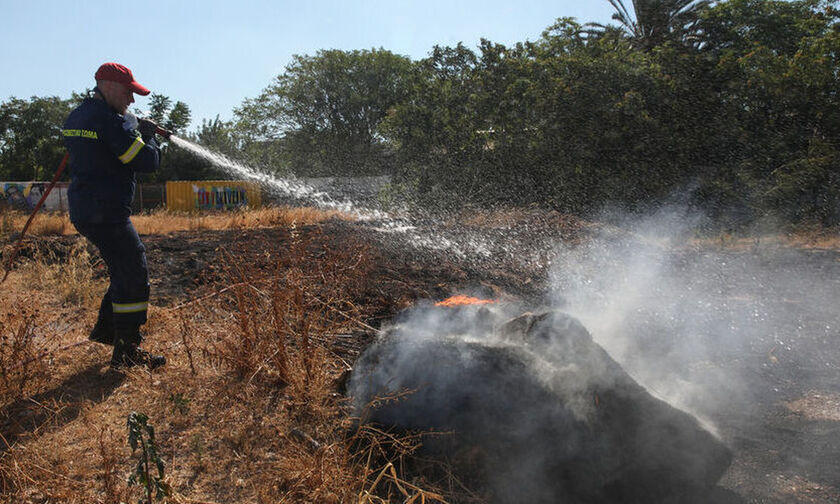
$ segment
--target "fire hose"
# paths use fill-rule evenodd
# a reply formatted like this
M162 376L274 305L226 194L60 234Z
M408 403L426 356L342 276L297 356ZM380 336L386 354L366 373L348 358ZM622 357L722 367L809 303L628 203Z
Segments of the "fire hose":
M23 228L9 257L2 280L0 280L0 285L5 282L11 270L12 265L22 245L23 239L29 227L48 196L63 172L69 159L69 153L65 153L53 178L49 185L34 208ZM155 133L167 139L174 133L156 125Z
M69 159L69 153L65 153L53 178L50 184L42 195L28 219L21 232L14 247L13 248L6 266L6 270L0 284L5 282L11 270L12 264L22 244L26 232L34 219L34 218L63 172Z

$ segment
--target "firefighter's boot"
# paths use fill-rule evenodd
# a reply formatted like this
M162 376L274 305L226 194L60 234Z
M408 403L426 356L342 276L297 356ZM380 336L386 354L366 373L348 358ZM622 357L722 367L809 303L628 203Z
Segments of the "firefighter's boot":
M102 318L98 318L96 323L87 338L91 341L107 345L114 345L114 338L115 330L113 325L113 321Z
M142 338L138 328L134 328L130 330L122 330L118 329L115 333L113 354L110 363L110 367L115 370L120 370L130 368L136 366L144 366L151 370L155 369L164 365L166 361L165 357L161 355L154 355L140 348L139 344Z
M113 345L115 330L110 291L107 291L103 297L100 306L96 323L89 335L88 339L95 342L108 345Z

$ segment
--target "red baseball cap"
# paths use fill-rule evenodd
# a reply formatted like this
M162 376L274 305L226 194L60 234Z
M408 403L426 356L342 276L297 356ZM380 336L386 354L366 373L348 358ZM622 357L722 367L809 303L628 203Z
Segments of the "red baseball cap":
M113 81L124 84L134 93L144 96L150 94L150 90L135 81L131 70L123 65L117 63L109 62L101 65L95 73L95 80Z

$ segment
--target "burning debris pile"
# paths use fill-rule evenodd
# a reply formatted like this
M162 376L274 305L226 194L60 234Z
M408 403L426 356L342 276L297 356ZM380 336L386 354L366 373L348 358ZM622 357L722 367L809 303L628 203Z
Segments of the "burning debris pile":
M511 318L516 309L499 303L450 307L425 305L408 310L358 361L349 389L361 420L405 430L428 430L452 434L431 438L424 447L427 453L455 460L456 469L472 476L477 475L496 503L617 502L681 502L710 493L731 462L731 452L691 416L654 397L632 379L596 342L577 320L560 312L527 313ZM374 409L367 406L375 399L408 391L413 391L398 401L386 401Z

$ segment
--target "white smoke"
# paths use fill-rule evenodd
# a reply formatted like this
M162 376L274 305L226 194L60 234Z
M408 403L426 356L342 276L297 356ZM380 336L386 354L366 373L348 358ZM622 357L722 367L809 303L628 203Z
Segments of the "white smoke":
M756 238L737 248L724 237L697 239L694 232L703 218L673 207L641 219L622 223L620 228L605 228L600 235L578 246L559 245L550 275L552 302L581 320L596 340L639 382L655 395L706 420L747 416L761 394L785 392L771 381L785 382L790 374L820 365L831 366L831 362L818 363L827 346L832 322L840 318L837 302L831 301L838 287L817 268L813 268L807 251L781 248Z
M633 222L623 222L619 228L605 228L601 234L576 247L559 245L550 275L551 297L568 312L581 320L596 340L639 382L653 394L680 408L704 418L721 407L720 400L725 398L727 403L744 393L738 370L725 367L714 355L726 347L733 348L733 325L742 314L728 305L724 290L725 278L720 277L724 259L712 254L705 254L689 245L700 218L675 209L667 209Z

